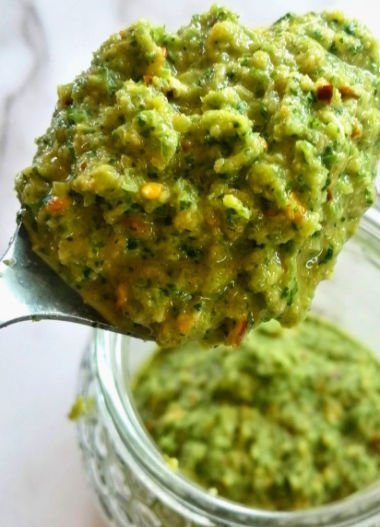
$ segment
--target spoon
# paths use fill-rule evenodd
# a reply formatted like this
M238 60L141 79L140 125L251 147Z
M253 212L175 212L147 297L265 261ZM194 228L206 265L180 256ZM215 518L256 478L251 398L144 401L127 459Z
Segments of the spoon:
M145 340L149 338L149 330L140 326L133 326L133 331L129 332L115 327L109 324L93 309L85 304L78 293L72 289L41 259L32 251L31 244L25 229L21 223L17 228L4 255L0 260L0 329L14 323L29 320L53 319L78 323L134 336Z
M78 293L72 289L41 259L32 251L31 244L25 229L21 223L17 228L6 252L0 260L0 329L14 323L29 320L53 319L78 323L120 333L151 341L152 337L148 328L132 324L130 331L122 330L108 323L93 309L85 304ZM380 223L380 208L379 204L366 212L363 219L368 226Z

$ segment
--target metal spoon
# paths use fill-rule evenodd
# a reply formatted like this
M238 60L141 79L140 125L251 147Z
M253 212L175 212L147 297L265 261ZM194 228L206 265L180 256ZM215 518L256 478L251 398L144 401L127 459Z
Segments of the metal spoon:
M17 229L4 256L0 260L0 329L13 323L29 320L52 319L79 323L103 329L122 333L147 340L153 339L148 329L141 326L130 324L134 328L129 331L121 330L107 323L95 310L84 304L80 296L72 289L32 251L29 239L24 227L20 225ZM363 219L369 226L380 223L380 203L375 207L369 209L365 214Z
M29 239L24 227L19 225L4 256L0 260L0 329L11 324L27 320L53 319L78 323L131 335L145 339L151 338L145 328L137 326L130 332L122 331L109 324L92 308L84 304L80 296L72 289L32 251Z

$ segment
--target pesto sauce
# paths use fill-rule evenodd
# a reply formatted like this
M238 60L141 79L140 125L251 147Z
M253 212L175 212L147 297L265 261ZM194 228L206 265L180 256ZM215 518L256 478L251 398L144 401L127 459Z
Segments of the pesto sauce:
M190 344L171 350L158 350L136 376L133 386L135 402L147 429L171 466L176 466L189 479L223 497L250 506L274 510L292 510L308 508L333 502L365 487L380 477L380 364L368 350L338 329L322 319L310 317L294 329L285 329L273 321L264 324L248 335L239 348L219 347L205 351L200 345Z
M273 317L290 326L304 317L318 283L329 276L337 256L347 238L352 235L363 212L374 200L374 181L379 153L379 55L376 41L365 27L339 13L288 15L266 29L252 29L241 24L236 14L215 5L205 14L194 16L190 24L173 33L142 20L110 37L95 53L90 67L69 84L59 87L57 104L49 129L37 141L38 148L32 164L17 176L16 188L24 210L23 220L32 239L34 250L111 323L135 334L148 333L166 347L191 339L238 344L247 328Z

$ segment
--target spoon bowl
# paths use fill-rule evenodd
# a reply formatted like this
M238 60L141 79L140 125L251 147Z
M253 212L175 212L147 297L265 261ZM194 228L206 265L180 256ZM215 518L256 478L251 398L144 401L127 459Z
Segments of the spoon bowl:
M109 324L93 309L85 304L78 293L71 288L37 255L33 252L29 238L24 226L19 224L6 252L0 260L0 329L11 324L27 320L34 320L49 319L73 322L130 335L146 340L149 339L149 332L142 327L134 327L133 332L124 331Z

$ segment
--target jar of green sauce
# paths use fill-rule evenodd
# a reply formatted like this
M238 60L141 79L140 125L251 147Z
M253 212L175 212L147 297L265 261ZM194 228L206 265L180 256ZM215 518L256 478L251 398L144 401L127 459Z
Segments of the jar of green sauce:
M159 452L146 432L134 405L131 389L131 381L136 371L154 349L155 345L108 332L96 331L90 344L84 355L80 370L78 396L85 411L78 421L78 438L89 480L111 525L119 527L194 527L202 526L267 527L349 527L375 527L380 525L380 481L343 500L316 508L293 512L269 511L250 508L224 499L202 489L180 475ZM320 284L312 310L345 330L372 350L379 349L380 335L380 279L380 213L374 208L367 212L357 233L342 251L333 278Z

